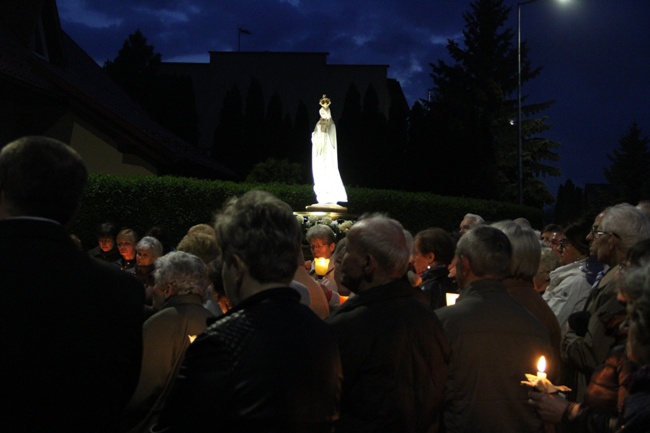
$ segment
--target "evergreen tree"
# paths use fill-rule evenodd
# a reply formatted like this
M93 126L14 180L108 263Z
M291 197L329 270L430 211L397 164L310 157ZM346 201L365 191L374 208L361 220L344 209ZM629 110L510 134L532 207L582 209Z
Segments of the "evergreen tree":
M226 93L220 114L218 119L213 142L213 158L217 161L235 171L239 179L243 180L247 172L242 159L243 131L244 126L242 98L239 88L234 83L230 90Z
M554 222L561 225L565 225L576 220L585 214L585 210L584 195L582 189L575 186L575 185L569 178L564 184L559 186L557 196L554 215Z
M649 138L643 136L637 123L633 122L628 131L619 141L619 148L613 150L612 154L607 155L611 163L609 168L605 169L604 173L612 188L613 202L625 202L636 204L641 200L650 198L650 179L648 175L650 171L650 152L648 148Z
M388 130L386 118L380 110L378 96L374 86L370 83L363 98L363 109L361 113L360 122L357 126L361 133L361 139L353 144L364 158L360 161L363 163L362 174L363 182L359 185L377 188L392 188L396 185L389 182L394 181L395 176L387 175L387 168L393 170L395 159L388 145Z
M272 94L266 111L265 124L265 139L263 143L267 146L264 153L275 159L289 158L289 147L287 142L291 128L291 124L287 130L283 113L283 107L281 99L277 91Z
M303 101L300 101L296 111L295 120L293 124L293 130L291 140L291 160L302 164L309 167L308 173L308 177L310 180L312 176L311 169L311 133L314 127L311 125L309 111L307 107Z
M244 168L244 172L248 173L254 164L265 161L270 156L266 142L267 137L264 130L265 124L265 103L262 88L257 78L252 77L250 83L247 93L243 119L244 125L242 132L243 136L242 145L240 156Z
M146 107L147 101L155 87L155 82L158 75L161 61L161 54L155 52L154 46L147 43L147 40L139 29L138 29L125 40L122 47L119 51L117 56L113 61L107 60L104 64L104 68L115 81L130 95L138 102L142 105Z
M441 60L431 65L434 84L434 96L432 102L422 101L429 110L428 116L433 128L429 153L436 155L434 184L439 185L443 193L515 201L517 196L517 128L511 124L517 109L517 100L512 98L517 88L517 60L516 33L510 28L503 29L511 9L504 6L504 0L476 0L470 6L470 12L465 13L464 47L451 39L447 47L454 63L448 64ZM548 129L545 118L522 121L525 198L526 204L539 205L553 200L543 183L536 179L540 175L556 175L560 172L542 161L558 159L553 150L557 143L532 136ZM526 41L522 45L522 84L538 76L541 68L531 68ZM536 114L549 106L551 102L522 106L522 113L526 116Z
M154 46L149 44L140 30L137 30L129 36L113 61L107 60L104 64L104 68L114 81L128 94L156 121L178 136L193 144L198 144L198 115L196 111L195 96L192 80L188 77L175 75L160 74L161 54L155 52Z
M429 113L420 102L416 102L409 112L407 133L408 137L408 145L405 150L401 163L401 173L409 173L403 179L409 191L428 191L443 194L449 194L448 190L444 189L444 185L439 185L436 181L438 170L445 165L437 153L432 150L433 125L429 118Z
M332 104L332 113L337 107L342 111L339 122L336 125L337 133L339 170L345 185L365 185L366 179L364 175L364 170L365 164L363 151L357 144L363 140L363 135L364 131L360 128L362 108L361 103L361 96L356 85L352 82L346 94L345 100L342 106Z

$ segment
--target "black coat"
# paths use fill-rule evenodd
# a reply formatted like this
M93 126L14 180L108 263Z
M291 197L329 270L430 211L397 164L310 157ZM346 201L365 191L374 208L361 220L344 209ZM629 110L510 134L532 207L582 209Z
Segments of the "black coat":
M629 387L630 394L625 401L623 416L623 427L620 432L631 433L645 433L650 432L650 366L646 365L639 369L634 375Z
M194 342L188 349L183 366L173 386L156 431L196 433L207 432L275 433L294 432L314 433L330 432L337 417L341 382L341 365L336 341L329 328L306 306L299 302L299 294L291 288L267 289L246 299L226 314L216 319Z
M423 295L422 298L427 305L434 310L442 307L447 306L446 293L458 293L458 288L454 282L448 277L449 271L447 266L442 265L427 270L421 275L422 283L418 286Z
M101 263L78 250L63 227L52 221L21 218L0 221L0 279L2 299L0 303L0 328L2 353L0 364L2 403L0 407L0 430L19 432L114 432L119 416L134 390L138 380L142 351L142 314L143 292L141 284L133 277L108 264Z
M510 296L502 282L491 280L478 280L462 290L456 304L436 310L450 343L452 352L450 360L449 377L445 393L445 427L447 432L491 432L510 433L537 432L543 425L527 402L529 389L521 385L521 381L526 379L525 373L536 374L538 358L543 354L548 359L553 352L548 331L532 314Z
M336 428L336 432L411 432L434 432L438 430L449 352L448 344L440 323L434 312L414 298L414 291L405 279L360 292L352 297L327 319L339 341L344 375L341 409L341 416Z

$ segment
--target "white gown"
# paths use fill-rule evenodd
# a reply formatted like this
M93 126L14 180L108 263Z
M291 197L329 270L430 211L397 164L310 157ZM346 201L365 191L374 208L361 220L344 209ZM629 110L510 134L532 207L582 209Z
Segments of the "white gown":
M338 202L347 202L347 195L338 169L336 128L331 116L330 109L321 107L319 111L320 117L312 134L312 167L314 183L314 189L318 204L335 204Z

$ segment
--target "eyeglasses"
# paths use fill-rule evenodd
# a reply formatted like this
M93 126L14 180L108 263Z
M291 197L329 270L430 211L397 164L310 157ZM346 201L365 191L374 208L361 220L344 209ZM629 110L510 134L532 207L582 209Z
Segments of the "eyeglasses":
M612 232L598 230L598 228L593 226L590 232L594 238L599 238L602 236L606 235L610 235L620 239L620 238L616 233Z
M631 264L629 260L625 260L619 264L619 270L617 270L621 273L625 273L631 266Z
M329 246L331 244L318 244L314 243L309 245L311 250L324 248Z

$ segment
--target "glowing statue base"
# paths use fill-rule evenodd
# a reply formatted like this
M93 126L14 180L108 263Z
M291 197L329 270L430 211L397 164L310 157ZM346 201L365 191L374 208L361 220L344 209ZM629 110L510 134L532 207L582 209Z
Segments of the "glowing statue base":
M346 214L348 209L346 207L336 204L329 204L331 203L323 204L318 203L316 204L309 205L305 207L307 212L322 212L330 214L334 214L341 215Z

